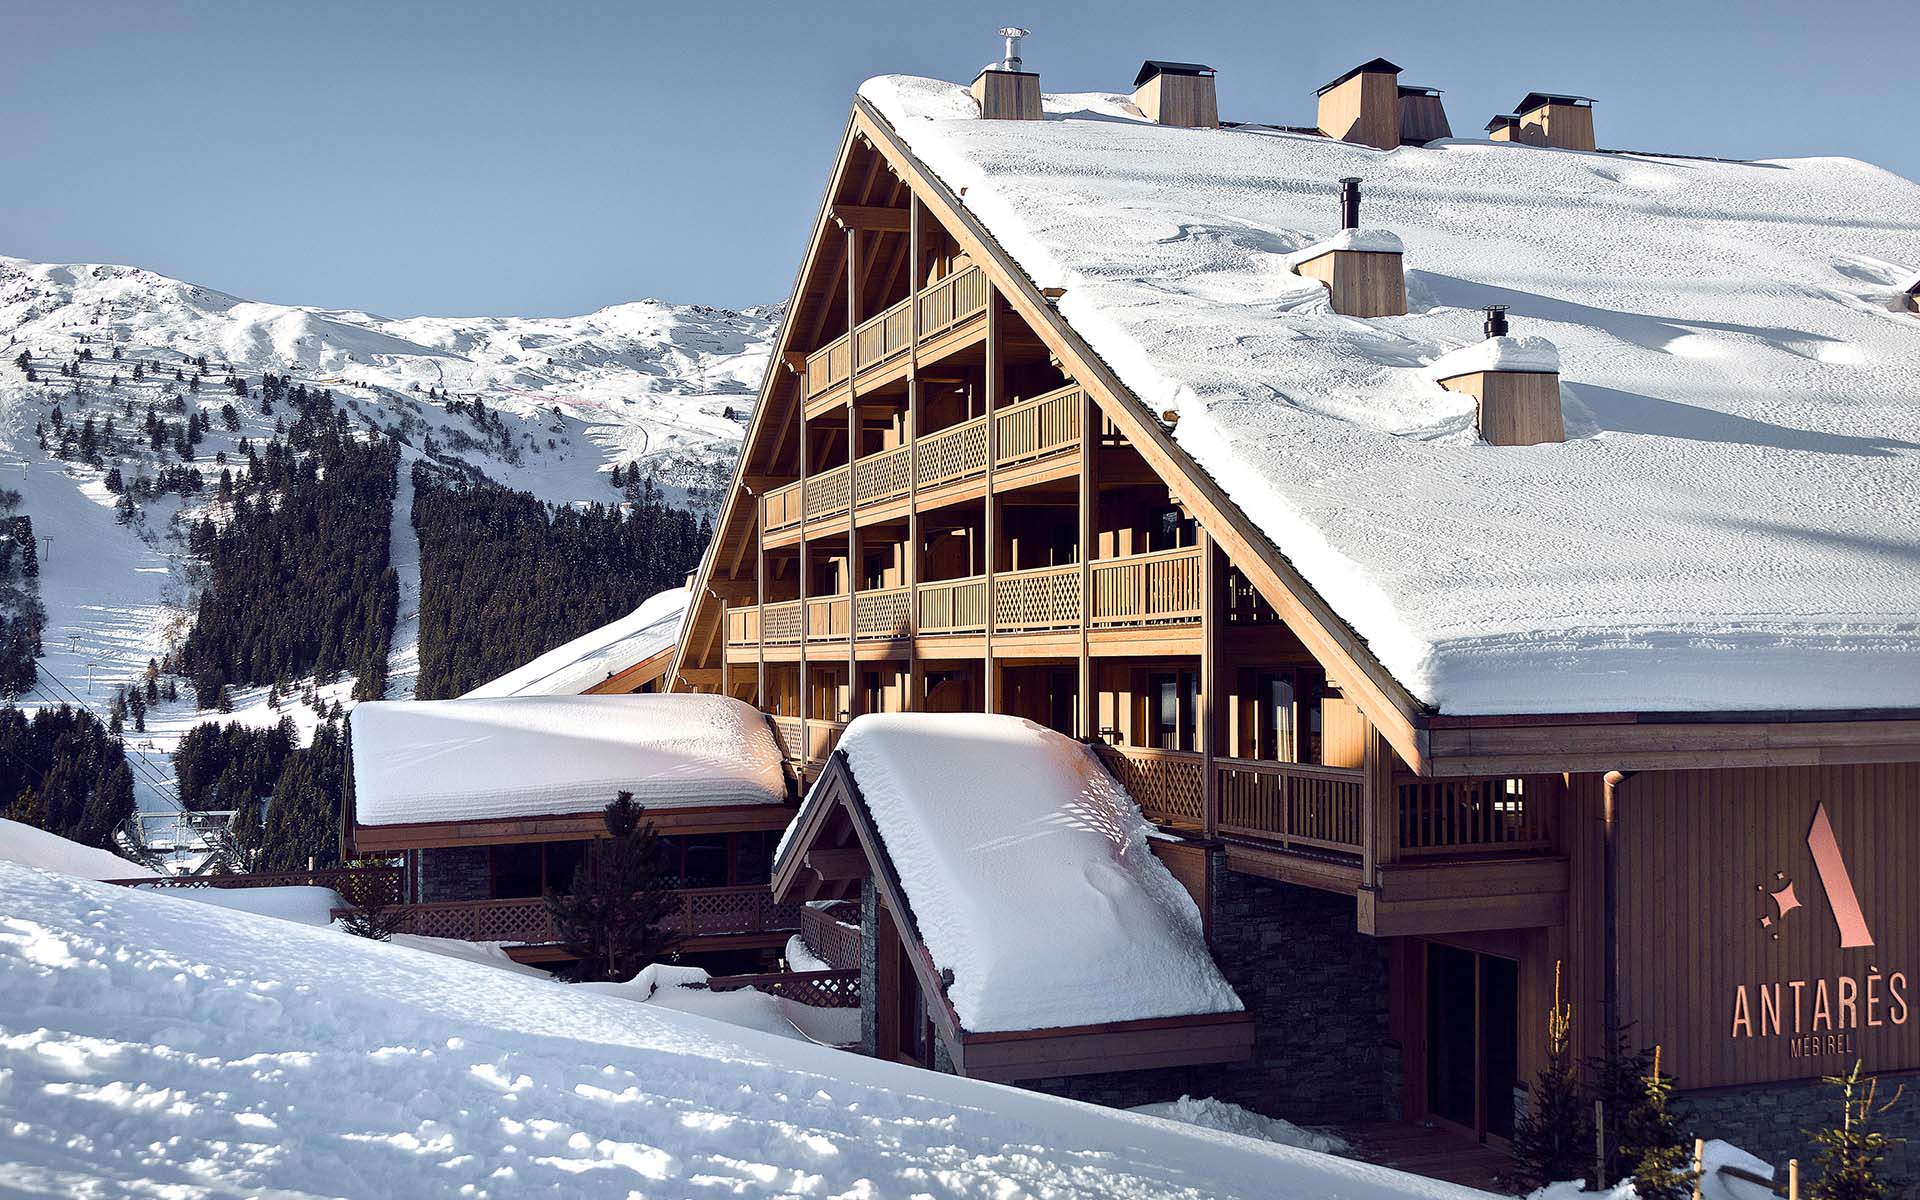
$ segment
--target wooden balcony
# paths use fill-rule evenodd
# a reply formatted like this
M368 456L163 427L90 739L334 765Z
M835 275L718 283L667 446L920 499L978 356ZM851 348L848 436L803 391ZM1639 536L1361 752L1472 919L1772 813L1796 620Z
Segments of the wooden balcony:
M987 463L987 429L985 417L979 417L919 438L915 445L915 486L922 490L943 486L985 474Z
M785 757L790 763L805 764L822 762L830 755L846 726L845 722L810 719L803 721L799 716L771 715L770 719Z
M1043 630L1078 628L1081 618L1081 568L1076 563L996 574L993 580L993 619L996 632L1030 632Z
M985 629L987 616L986 583L984 576L922 584L917 589L919 608L919 626L921 634L979 633Z
M416 935L532 947L556 945L559 939L542 897L400 905L405 920L404 931ZM776 904L768 887L763 884L731 887L680 889L678 907L662 924L682 939L731 938L798 931L801 904Z
M857 640L893 640L909 637L911 633L911 616L912 592L904 587L861 591L858 595L858 603L855 618Z
M910 349L916 310L920 337L923 342L939 336L985 311L989 287L983 271L971 266L940 281L861 323L851 337L844 335L807 356L805 372L806 397L812 399L846 382L856 374L891 362Z
M857 459L854 464L853 498L857 506L884 502L904 496L912 490L913 480L911 448L905 445Z
M845 464L807 477L804 481L804 499L805 519L810 522L846 513L851 502L850 469Z
M806 599L806 626L808 641L845 641L851 632L848 595L842 594Z
M995 450L995 468L1011 466L1077 447L1080 439L1084 393L1076 384L996 411Z
M1093 602L1090 623L1098 625L1123 625L1201 620L1202 613L1202 582L1201 555L1197 546L1107 560L1096 560L1090 573Z

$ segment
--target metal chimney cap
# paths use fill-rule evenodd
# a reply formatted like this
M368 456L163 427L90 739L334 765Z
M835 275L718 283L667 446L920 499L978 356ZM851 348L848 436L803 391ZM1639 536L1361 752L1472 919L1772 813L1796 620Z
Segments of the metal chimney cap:
M1000 29L998 34L1005 39L1004 58L998 69L1011 72L1019 72L1024 64L1020 52L1020 40L1030 35L1030 30L1020 27L1008 26Z

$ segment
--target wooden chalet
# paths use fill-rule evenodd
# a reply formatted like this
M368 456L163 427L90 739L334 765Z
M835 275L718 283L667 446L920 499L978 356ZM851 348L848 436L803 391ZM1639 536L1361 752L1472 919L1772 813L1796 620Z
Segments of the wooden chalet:
M1873 695L1811 704L1789 657L1742 702L1595 707L1596 681L1559 686L1556 668L1517 669L1516 707L1451 706L1277 520L1248 499L1247 469L1202 437L1220 418L1144 391L1133 357L1024 249L1044 240L1017 190L1046 188L1045 159L1078 137L1129 138L1143 173L1155 154L1214 147L1224 173L1238 147L1300 156L1300 191L1331 197L1342 175L1383 175L1398 155L1459 155L1400 146L1393 63L1367 63L1323 88L1322 129L1331 136L1207 127L1213 74L1142 69L1197 90L1180 100L1177 129L1136 113L1075 126L1051 113L992 145L964 92L925 81L872 85L853 104L669 680L757 705L797 771L834 800L808 809L810 851L784 861L774 885L782 899L853 897L894 915L866 936L900 943L892 870L833 751L849 721L869 712L989 712L1020 716L1097 746L1099 755L1170 841L1167 854L1208 920L1215 958L1251 1001L1251 1063L1218 1069L1212 1091L1279 1115L1316 1115L1316 1095L1372 1097L1381 1115L1434 1119L1482 1140L1512 1135L1557 980L1573 1003L1580 1052L1597 1051L1609 1023L1659 1043L1695 1110L1733 1119L1754 1088L1810 1096L1805 1082L1862 1058L1870 1071L1920 1070L1920 1022L1909 1018L1920 945L1920 710ZM955 1067L997 1078L1071 1073L1005 1064L1006 1046L970 1041L941 1004L942 981L913 947L878 958L880 1006L917 994ZM1458 453L1485 470L1530 472L1540 495L1575 456L1621 446L1576 441L1554 404L1551 445L1477 445ZM1532 92L1507 128L1546 145L1592 147L1591 102ZM1074 1030L1089 1058L1153 1075L1152 1041ZM1476 292L1459 266L1429 282L1477 322L1475 305L1531 302L1511 282ZM1334 907L1338 955L1289 960L1297 914ZM1369 184L1406 239L1410 277L1424 265L1415 193ZM1306 1011L1285 1006L1333 956L1355 973ZM1916 646L1892 637L1854 661L1895 680ZM1916 468L1910 426L1847 434ZM909 1022L892 1021L878 1052L927 1061ZM1313 1085L1311 1064L1368 1063L1364 1082ZM1312 1028L1366 1012L1370 1039L1316 1037ZM1325 417L1346 446L1410 444ZM1920 188L1876 217L1920 231ZM1460 554L1511 517L1460 522ZM1906 526L1885 536L1908 573L1920 559ZM1536 154L1543 188L1581 156ZM1765 435L1786 454L1805 454L1815 436ZM1601 321L1594 307L1553 309L1568 323ZM1861 582L1912 605L1912 584ZM1562 658L1567 679L1587 680L1578 648ZM874 97L931 96L927 113Z

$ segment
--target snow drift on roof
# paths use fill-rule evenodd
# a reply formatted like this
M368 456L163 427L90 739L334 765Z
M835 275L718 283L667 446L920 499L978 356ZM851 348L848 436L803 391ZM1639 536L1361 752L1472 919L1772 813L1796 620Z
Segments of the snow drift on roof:
M112 852L78 843L30 825L0 818L0 861L42 868L92 880L113 880L157 877L159 873L147 867L122 858Z
M782 755L763 716L746 703L726 697L677 693L609 696L522 697L365 703L354 710L351 721L357 820L362 826L579 813L598 811L624 789L648 807L781 803L786 797Z
M936 967L954 972L948 996L967 1031L1029 1030L1168 1016L1239 1011L1242 1005L1209 956L1195 903L1148 847L1150 828L1134 802L1085 746L1021 718L984 714L879 714L856 717L839 742Z
M1920 335L1893 302L1920 234L1920 187L1863 162L1831 158L1734 164L1451 140L1387 151L1265 128L1171 129L1127 117L1122 98L1047 97L1044 122L957 119L971 100L952 84L884 76L861 91L1039 286L1066 288L1057 309L1152 412L1178 411L1177 440L1420 700L1454 713L1920 706ZM1547 336L1561 352L1569 438L1565 444L1494 448L1474 438L1472 397L1448 393L1423 372L1428 362L1479 337L1480 306L1509 304L1516 333ZM1323 288L1286 270L1286 256L1337 226L1339 178L1363 177L1367 220L1395 230L1406 245L1409 315L1360 321L1332 314Z
M520 667L470 690L461 698L479 698L521 695L577 695L675 645L688 608L689 592L684 586L655 593L629 614L554 648Z

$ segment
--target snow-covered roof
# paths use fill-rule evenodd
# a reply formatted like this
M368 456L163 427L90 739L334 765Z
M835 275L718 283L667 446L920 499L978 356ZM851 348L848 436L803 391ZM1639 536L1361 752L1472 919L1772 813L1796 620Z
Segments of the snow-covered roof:
M1893 297L1920 260L1920 186L1860 161L1837 158L1722 163L1455 140L1385 151L1270 128L1176 129L1146 123L1115 95L1048 96L1044 122L979 120L965 90L938 81L888 75L860 91L1040 287L1066 289L1057 310L1151 412L1178 411L1177 440L1418 698L1448 713L1920 707L1920 330ZM1516 334L1544 336L1559 348L1568 439L1562 444L1497 448L1474 437L1474 399L1441 389L1424 368L1480 336L1481 305L1509 304ZM1404 241L1410 314L1362 321L1332 314L1322 285L1289 272L1285 258L1337 226L1339 178L1363 178L1366 216Z
M159 873L148 867L126 860L107 850L85 845L31 825L0 818L0 861L41 868L92 880L117 880L158 877Z
M1023 719L998 714L868 714L852 721L838 743L910 905L919 935L937 968L954 973L947 993L962 1026L972 1032L1042 1029L1161 1017L1241 1011L1242 1005L1209 956L1195 902L1149 849L1150 827L1131 798L1083 744Z
M520 667L470 690L461 698L478 698L523 695L576 695L676 645L688 607L689 591L683 586L656 593L630 613L552 649Z
M783 758L765 718L745 702L715 695L673 694L497 698L364 703L351 714L356 820L368 826L459 820L560 815L598 811L624 789L649 808L781 803L786 798Z

